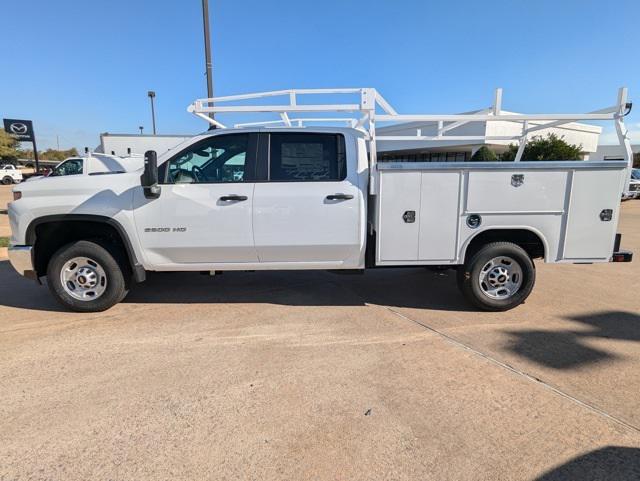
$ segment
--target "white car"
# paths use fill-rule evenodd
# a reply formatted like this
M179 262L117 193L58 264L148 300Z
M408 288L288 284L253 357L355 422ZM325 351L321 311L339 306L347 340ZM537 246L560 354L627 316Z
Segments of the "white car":
M143 164L143 157L139 155L133 155L122 157L99 153L91 153L84 156L73 157L66 159L54 167L47 177L55 177L75 175L95 175L111 173L118 173L130 171L134 171L141 168Z
M102 311L121 301L136 282L144 282L147 271L188 271L338 269L360 271L369 268L435 266L457 269L458 285L465 297L480 310L505 311L525 302L535 283L534 258L555 264L629 262L633 254L620 250L618 227L621 187L628 170L628 161L480 162L434 162L376 163L375 103L390 113L379 118L403 121L416 117L398 115L374 89L358 89L360 104L316 105L297 103L296 91L285 91L289 105L238 107L241 111L270 109L282 115L283 126L248 126L210 130L157 157L153 150L146 153L143 169L88 172L83 175L56 175L14 188L14 199L8 209L12 233L8 257L19 274L35 279L45 276L52 295L68 309L84 312ZM302 120L289 117L287 112L316 111L356 111L362 116L347 127L303 127ZM499 105L492 114L444 115L446 122L511 121L581 119L577 114L500 115ZM206 115L214 101L204 100L191 111L221 126L220 122ZM586 114L587 118L619 121L619 105L609 113ZM269 97L279 92L217 99Z
M628 190L623 193L623 199L640 199L640 168L634 168L631 173L631 177Z
M22 182L23 179L22 172L13 165L11 164L6 164L0 168L0 181L5 185L16 184Z

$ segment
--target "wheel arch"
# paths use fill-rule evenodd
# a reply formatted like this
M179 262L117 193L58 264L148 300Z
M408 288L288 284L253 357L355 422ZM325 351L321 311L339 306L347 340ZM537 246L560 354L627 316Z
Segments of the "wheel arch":
M52 254L59 248L66 244L75 240L87 240L93 238L100 238L106 235L114 238L122 248L133 278L137 282L143 282L146 277L145 269L138 260L130 239L124 227L117 221L109 217L91 214L63 214L44 216L34 219L27 228L25 236L26 244L33 246L33 263L38 276L42 276L46 270L46 266ZM44 243L43 237L47 235L55 235L54 242Z
M548 243L545 237L538 229L528 226L492 226L477 232L466 240L461 249L461 262L464 263L472 253L487 243L499 241L507 242L511 242L523 248L529 254L531 258L541 258L546 261L549 253L549 248Z

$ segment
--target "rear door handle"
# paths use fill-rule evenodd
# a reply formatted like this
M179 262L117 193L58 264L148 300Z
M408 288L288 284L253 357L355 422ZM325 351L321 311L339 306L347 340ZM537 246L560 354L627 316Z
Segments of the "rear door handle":
M346 200L353 199L354 196L349 194L343 194L339 193L337 194L333 194L325 196L327 200Z
M226 195L220 197L219 200L224 202L237 201L244 201L248 199L248 197L247 196L239 195Z

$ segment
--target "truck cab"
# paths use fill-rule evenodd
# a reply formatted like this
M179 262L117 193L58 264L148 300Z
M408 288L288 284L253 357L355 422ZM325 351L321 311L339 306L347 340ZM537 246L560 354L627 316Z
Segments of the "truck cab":
M252 130L227 129L200 136L180 151L167 154L159 162L159 185L162 195L151 201L145 199L142 189L136 189L133 194L135 224L145 263L150 269L199 270L274 268L284 269L299 268L360 268L364 259L366 215L365 201L367 189L366 160L357 155L358 148L364 148L363 134L352 129L325 129Z

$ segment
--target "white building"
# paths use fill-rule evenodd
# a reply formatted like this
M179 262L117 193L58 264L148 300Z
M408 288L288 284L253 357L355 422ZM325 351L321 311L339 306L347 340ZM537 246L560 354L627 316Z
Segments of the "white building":
M163 135L117 134L104 133L100 135L100 145L94 150L96 152L120 156L124 156L132 154L138 154L143 155L148 150L155 150L159 155L174 148L186 140L192 138L192 135Z
M624 155L623 151L622 146L618 145L599 145L594 153L590 155L590 160L624 160ZM632 150L634 154L640 153L640 145L632 145Z
M379 140L377 144L378 156L379 161L468 161L471 157L481 146L485 145L495 152L500 153L504 152L510 144L518 142L505 140L497 140L477 142L446 140L429 141L421 140L400 142L396 141L386 141ZM596 152L602 127L580 123L569 123L561 126L538 130L531 137L539 136L544 137L551 133L555 134L569 143L581 146L584 158L588 159L592 153ZM522 123L509 121L493 121L491 122L473 122L448 130L444 135L467 136L519 136L522 132ZM412 122L383 127L376 127L377 135L415 135L418 130L422 136L437 136L438 127L436 122ZM543 125L549 122L530 122L529 126ZM504 114L514 113L502 110Z

